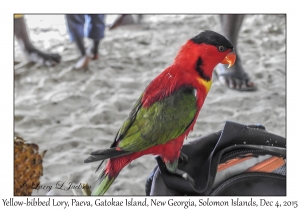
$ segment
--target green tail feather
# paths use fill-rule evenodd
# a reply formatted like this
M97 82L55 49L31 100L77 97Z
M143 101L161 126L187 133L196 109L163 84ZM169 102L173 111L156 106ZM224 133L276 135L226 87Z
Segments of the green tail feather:
M109 177L108 174L105 173L105 170L103 170L100 174L95 187L94 187L93 191L91 195L94 196L101 196L105 194L105 193L109 188L115 179L117 177Z

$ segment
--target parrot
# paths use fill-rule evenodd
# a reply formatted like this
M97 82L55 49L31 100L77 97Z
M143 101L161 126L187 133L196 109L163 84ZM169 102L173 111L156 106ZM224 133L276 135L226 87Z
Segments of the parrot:
M236 54L232 43L224 36L216 32L209 30L205 30L188 40L179 50L172 64L164 70L154 79L147 86L135 103L127 118L119 129L113 142L109 149L101 149L93 152L84 160L84 164L96 161L102 161L95 172L97 172L104 160L108 159L106 165L102 170L97 178L96 183L91 195L104 195L117 177L122 169L134 160L144 155L157 155L162 159L168 171L173 174L179 175L190 182L194 187L194 180L185 172L177 168L179 159L187 160L186 154L181 153L181 149L184 141L192 130L195 124L201 108L212 84L212 74L215 67L218 63L228 64L228 68L232 66L236 59Z

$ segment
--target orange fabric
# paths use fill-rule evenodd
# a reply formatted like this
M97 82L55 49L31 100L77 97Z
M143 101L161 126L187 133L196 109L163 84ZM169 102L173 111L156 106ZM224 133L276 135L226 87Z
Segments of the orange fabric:
M280 167L285 164L285 160L281 157L274 156L261 162L248 169L247 172L266 172L268 173L272 172Z
M249 159L253 157L252 156L248 156L246 157L240 157L232 159L229 160L224 163L218 165L218 169L217 170L218 172L226 169L230 167L240 163Z

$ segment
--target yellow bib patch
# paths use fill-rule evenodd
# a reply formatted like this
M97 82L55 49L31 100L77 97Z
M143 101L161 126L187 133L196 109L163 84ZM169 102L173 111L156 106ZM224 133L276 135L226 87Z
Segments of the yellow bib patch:
M205 80L201 78L198 78L198 82L203 85L206 89L206 93L208 93L210 89L212 84L212 80L208 81Z

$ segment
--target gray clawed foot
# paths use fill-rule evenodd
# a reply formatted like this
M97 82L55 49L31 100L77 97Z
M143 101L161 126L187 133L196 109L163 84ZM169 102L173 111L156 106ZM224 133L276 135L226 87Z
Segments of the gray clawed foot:
M185 172L182 176L183 178L187 180L195 187L195 182L193 178L191 177L186 173Z
M184 154L181 150L179 160L183 162L183 164L189 163L188 162L188 157L185 153Z
M188 173L178 169L175 171L175 175L176 174L182 177L186 180L189 181L195 188L195 181L194 180Z
M167 169L170 173L175 174L187 180L195 187L195 182L193 178L186 172L182 170L178 169L178 160L181 160L187 162L188 160L188 156L181 152L179 158L172 162L167 161L165 162L166 166Z

